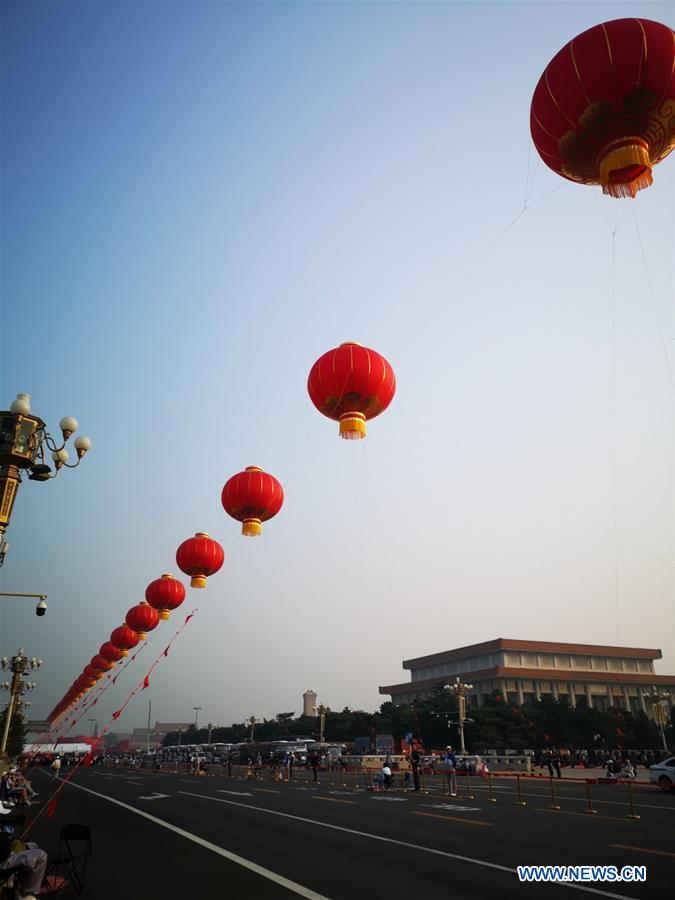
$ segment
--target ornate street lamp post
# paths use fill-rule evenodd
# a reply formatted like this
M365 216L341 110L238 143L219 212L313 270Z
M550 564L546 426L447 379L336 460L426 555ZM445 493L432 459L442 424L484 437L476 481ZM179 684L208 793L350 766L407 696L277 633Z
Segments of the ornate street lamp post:
M245 720L245 724L250 727L250 739L251 743L253 742L254 730L255 726L259 721L253 714Z
M323 743L324 739L325 719L326 713L331 712L330 707L321 704L317 707L314 707L315 716L319 717L320 727L320 743Z
M65 447L71 436L78 428L78 421L72 417L65 417L59 422L63 441L59 444L46 429L45 421L31 413L30 398L29 394L18 394L8 411L0 411L0 536L4 534L9 524L18 486L26 472L29 480L45 481L56 476L62 467L75 468L91 446L90 438L81 435L73 442L78 457L75 463L68 463L69 454ZM46 451L50 451L54 470L45 461ZM0 565L5 555L0 552Z
M665 733L665 729L667 721L666 704L669 699L669 695L665 692L653 688L651 692L643 694L643 697L652 701L656 720L660 733L664 751L669 751Z
M22 648L20 648L17 655L10 660L4 657L0 660L0 664L3 670L8 670L12 672L12 683L2 682L0 688L10 691L10 696L6 711L6 715L2 738L0 742L0 755L5 753L12 717L14 710L26 702L21 699L23 692L34 690L37 685L33 682L23 682L23 676L40 667L42 663L40 659L26 657Z
M462 754L466 753L464 734L464 725L467 720L466 714L466 694L473 689L473 684L468 684L461 681L458 675L453 683L443 687L457 698L458 702L458 710L459 712L458 719L460 742L460 750Z

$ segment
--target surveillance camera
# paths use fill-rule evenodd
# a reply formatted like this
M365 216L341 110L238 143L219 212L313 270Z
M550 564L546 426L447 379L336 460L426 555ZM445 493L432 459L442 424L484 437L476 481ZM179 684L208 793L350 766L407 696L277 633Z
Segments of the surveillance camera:
M47 610L47 602L43 599L39 601L36 607L36 616L41 617L45 615Z

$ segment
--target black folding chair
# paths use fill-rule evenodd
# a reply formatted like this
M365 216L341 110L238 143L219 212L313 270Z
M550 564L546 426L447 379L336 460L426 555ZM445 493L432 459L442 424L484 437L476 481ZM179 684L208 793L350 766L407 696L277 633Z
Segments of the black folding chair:
M91 830L89 826L80 824L68 824L61 828L58 851L56 855L48 861L44 884L48 890L43 888L40 893L44 896L57 897L69 886L72 885L77 895L82 895L88 859L92 852Z

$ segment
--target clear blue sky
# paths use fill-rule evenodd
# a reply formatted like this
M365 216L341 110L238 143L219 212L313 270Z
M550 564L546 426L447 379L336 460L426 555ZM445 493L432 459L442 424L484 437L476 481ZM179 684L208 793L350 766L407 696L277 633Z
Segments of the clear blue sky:
M26 601L3 600L1 650L10 655L20 644L45 660L32 712L44 716L155 576L175 569L177 544L197 530L208 530L227 547L227 563L205 592L192 591L183 609L200 610L119 728L144 724L150 695L154 720L189 720L196 704L214 723L301 709L301 692L312 687L330 707L376 708L378 685L405 680L401 659L499 636L662 647L662 672L675 671L673 584L673 156L656 168L654 185L630 204L563 181L539 163L529 137L529 98L546 63L572 36L600 21L636 14L675 26L673 3L30 3L2 4L2 404L23 390L54 430L62 414L76 415L95 446L79 470L21 487L10 530L2 590L48 592L49 615L39 621ZM306 395L306 374L319 354L349 338L378 349L392 361L399 385L395 401L360 444L338 441L336 425L317 414ZM255 463L283 480L287 504L258 540L246 540L220 507L220 489L230 475ZM615 570L611 349L613 228L616 232L617 513L618 581ZM96 708L100 725L118 704L131 675ZM145 654L159 653L173 629L165 624ZM528 208L477 266L483 254L528 202ZM645 249L652 293L645 272L636 223Z

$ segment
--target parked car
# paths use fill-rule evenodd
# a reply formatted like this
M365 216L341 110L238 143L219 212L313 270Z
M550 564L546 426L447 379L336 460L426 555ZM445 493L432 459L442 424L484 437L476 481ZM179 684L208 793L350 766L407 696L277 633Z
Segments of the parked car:
M663 791L675 789L675 756L663 760L659 764L651 765L649 769L651 782L659 785Z

